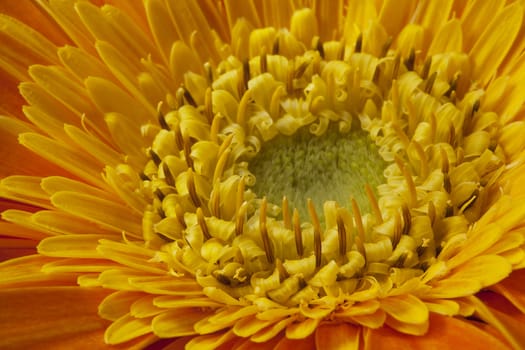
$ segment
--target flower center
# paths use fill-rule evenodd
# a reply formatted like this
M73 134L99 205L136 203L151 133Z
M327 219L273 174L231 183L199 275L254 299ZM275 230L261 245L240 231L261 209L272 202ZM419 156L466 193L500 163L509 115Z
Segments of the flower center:
M304 218L308 217L306 205L308 198L312 199L318 213L322 212L322 204L327 201L335 201L343 206L350 207L350 195L355 199L363 212L371 211L365 188L366 183L374 189L384 181L383 171L387 165L377 152L377 147L365 131L352 129L350 132L343 134L331 127L325 134L318 136L312 135L307 128L302 128L291 136L279 135L263 144L261 149L249 163L249 170L257 177L253 189L259 197L266 196L271 203L281 203L282 197L287 196L290 206L298 208L300 216Z

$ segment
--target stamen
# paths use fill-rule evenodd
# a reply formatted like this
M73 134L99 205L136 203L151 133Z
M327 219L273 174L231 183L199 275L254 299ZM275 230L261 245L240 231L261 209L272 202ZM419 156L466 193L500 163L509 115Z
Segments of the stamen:
M274 121L278 119L280 115L280 107L281 97L286 95L286 93L285 88L281 85L275 89L275 90L272 95L270 103L270 115Z
M178 123L176 123L173 128L175 137L175 142L177 146L178 149L181 150L184 148L184 142L182 133L180 128L180 124Z
M289 209L289 202L286 196L283 196L282 203L282 211L283 221L283 225L285 229L291 229L291 221Z
M204 68L208 83L208 84L211 88L211 84L212 85L214 80L213 75L213 68L210 62L205 62L204 64Z
M458 81L461 75L460 73L456 73L454 76L454 77L450 83L449 88L443 95L450 98L452 93L455 91L456 91L457 87Z
M373 84L379 85L380 80L381 76L381 67L379 64L375 66L374 72L372 80L375 83Z
M402 209L403 227L402 234L404 235L408 235L409 232L411 227L411 215L408 206L405 204L403 204Z
M250 79L250 68L248 59L243 61L241 79L238 80L238 92L239 96L243 96L247 90L248 88L248 82Z
M319 37L314 38L315 42L314 46L315 48L319 53L322 59L326 58L325 57L325 54L323 45Z
M369 201L371 205L371 208L373 212L377 222L377 224L379 224L383 223L383 221L381 213L379 206L372 189L368 183L366 184L365 185L365 190Z
M184 219L184 214L185 212L181 205L177 203L175 205L175 215L177 219L183 228L186 229L187 227L186 223Z
M143 181L151 181L151 180L144 172L140 172L139 175L140 179Z
M394 223L392 239L392 244L393 248L395 248L399 242L401 238L403 230L401 226L402 224L400 215L398 211L396 211L394 215Z
M265 196L262 200L260 211L259 227L263 244L267 259L270 264L273 264L274 260L273 250L272 249L270 239L268 234L266 222L267 212L267 200Z
M194 107L197 107L197 105L191 94L184 85L181 85L181 87L183 91L183 96L187 103Z
M159 125L164 129L166 130L170 130L170 128L165 119L164 115L160 109L162 105L162 103L159 103L157 110L158 116Z
M288 272L286 270L283 265L282 261L280 259L276 259L276 267L279 273L279 278L280 282L281 282L288 278L289 276Z
M198 208L202 206L202 204L196 190L194 179L193 171L192 169L188 169L187 173L188 173L187 181L186 185L187 185L190 197L194 205Z
M351 201L352 209L355 220L356 228L358 233L358 237L362 243L366 242L365 236L365 232L359 207L355 198L352 198ZM364 245L363 247L363 253L364 251Z
M267 55L266 53L262 53L264 54L260 55L260 68L261 74L266 73L267 71Z
M278 35L275 39L272 48L272 55L277 55L279 54L280 44L280 36Z
M406 65L407 70L411 71L414 69L415 57L415 51L413 47L410 51L408 58L404 61L405 67Z
M242 203L238 210L236 212L236 220L235 224L236 230L236 236L239 236L243 234L244 224L246 217L246 213L248 204L249 203L246 202Z
M214 119L213 109L212 102L212 91L211 87L206 88L205 97L205 114L207 118L209 124L212 124Z
M197 220L200 227L203 233L205 240L208 240L212 238L210 234L205 220L204 215L201 208L197 208L196 212L197 216Z
M221 217L220 212L220 182L218 181L214 181L213 189L212 190L210 196L209 205L213 216L220 218Z
M295 70L294 77L296 79L300 79L303 75L308 67L310 63L311 62L304 61L306 62L302 62Z
M154 163L157 167L161 164L162 160L161 159L155 151L152 150L154 149L149 149L149 154Z
M247 91L243 94L238 107L236 119L237 123L242 127L245 128L245 125L247 113L247 107L251 98L252 94L251 90L245 90Z
M163 163L162 166L166 183L167 184L170 186L174 187L175 185L175 179L168 166L167 163Z
M219 149L218 152L219 155L223 154L226 150L231 145L234 135L233 133L232 133L225 138L221 144Z
M354 52L356 53L360 53L362 50L362 46L363 38L362 33L360 33L356 40L354 48Z
M435 82L437 76L437 72L434 72L426 81L425 83L424 92L428 94L431 94L433 86Z
M346 254L347 246L346 231L345 224L343 220L341 212L342 208L338 208L336 214L336 218L338 234L339 246L339 252L340 256L344 256Z
M302 239L302 233L300 225L299 213L297 209L298 208L294 208L293 215L293 225L295 241L297 254L301 257L303 256L304 251Z
M427 79L428 75L429 74L432 62L432 56L428 56L424 63L421 74L421 78L423 79Z
M229 156L231 152L232 151L228 148L221 154L220 155L214 170L213 178L212 183L220 182L224 171L225 166L229 158Z
M309 197L307 203L309 214L312 221L314 232L314 251L316 259L316 268L321 266L322 251L321 250L321 233L320 224L313 202Z
M183 148L184 152L185 160L189 168L194 169L194 165L193 160L191 157L191 146L190 141L188 136L183 135Z
M399 73L399 69L401 64L401 56L402 55L398 54L394 57L394 62L392 70L392 74L391 79L393 83L397 78Z

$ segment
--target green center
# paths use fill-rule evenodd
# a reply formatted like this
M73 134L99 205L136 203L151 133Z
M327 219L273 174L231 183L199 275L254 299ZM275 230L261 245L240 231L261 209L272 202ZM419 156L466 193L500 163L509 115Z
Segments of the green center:
M377 147L366 132L359 129L343 134L331 128L321 136L316 136L310 133L308 128L302 128L291 136L279 135L264 144L258 154L250 161L249 168L256 178L254 189L255 193L260 197L266 196L271 203L280 204L284 195L288 198L291 210L296 206L302 219L308 219L306 203L308 198L312 198L319 217L323 217L323 202L328 201L336 201L339 205L349 207L351 198L355 198L363 214L370 211L370 206L364 185L369 184L374 191L378 185L384 183L383 172L387 164L378 153Z

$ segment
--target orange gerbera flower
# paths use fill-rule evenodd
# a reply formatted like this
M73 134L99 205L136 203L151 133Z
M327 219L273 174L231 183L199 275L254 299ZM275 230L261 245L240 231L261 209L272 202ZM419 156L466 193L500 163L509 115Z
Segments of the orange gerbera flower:
M525 75L524 5L522 1L357 1L110 0L104 1L39 0L1 3L0 28L1 107L0 224L0 348L78 348L299 349L525 348L525 236L524 225L525 133L523 80Z

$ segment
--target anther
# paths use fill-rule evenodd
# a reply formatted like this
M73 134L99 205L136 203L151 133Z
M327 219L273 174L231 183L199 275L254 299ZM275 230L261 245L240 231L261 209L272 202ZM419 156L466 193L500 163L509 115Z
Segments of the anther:
M394 222L392 238L392 245L395 250L395 248L401 239L403 228L402 230L401 224L402 226L401 218L399 212L396 211L394 215Z
M283 265L281 260L280 259L276 259L276 267L279 273L279 278L281 282L288 278L289 276L288 272L286 270Z
M175 185L175 179L172 174L167 163L163 163L162 166L163 171L166 183L167 184L170 186L174 187Z
M186 162L188 167L192 169L194 168L194 165L193 160L191 157L191 146L190 141L188 136L184 136L183 134L183 147L185 159Z
M401 58L400 54L397 54L394 58L394 64L393 64L391 80L393 80L397 79L399 73L399 69L401 64Z
M300 225L299 213L297 209L295 208L294 207L293 216L293 226L295 241L296 248L297 254L301 257L303 256L304 252L303 244L302 239L302 233Z
M150 149L149 152L149 154L151 158L157 167L161 164L162 161L158 154L152 149Z
M194 107L197 107L197 105L191 94L184 85L181 85L181 87L183 92L183 96L187 103Z
M267 200L265 196L262 200L260 209L259 226L260 231L263 244L267 259L270 264L273 264L274 260L273 250L272 249L270 239L268 234L266 222L267 210Z
M429 74L432 62L432 56L428 56L424 63L421 73L421 78L423 79L427 79L428 75Z
M452 93L455 91L456 91L459 78L460 78L460 74L458 73L456 73L456 74L452 80L449 85L449 89L443 95L450 98Z
M339 252L340 256L344 256L346 254L347 246L347 235L344 221L341 212L342 208L338 208L336 215L336 219L338 235L339 245Z
M248 82L250 79L250 69L249 62L247 59L243 61L242 66L242 70L241 79L238 80L238 92L239 96L243 96L243 94L247 91L248 87Z
M308 67L310 63L311 62L305 61L304 61L295 69L294 76L295 79L300 79L303 75Z
M277 55L279 54L280 46L280 36L277 36L274 41L272 48L272 53L273 55Z
M437 76L437 72L434 72L426 81L425 83L424 92L428 94L431 94L433 86L435 82Z
M413 47L410 51L408 58L404 61L404 63L406 67L409 71L412 71L414 69L415 59L415 51Z
M259 62L260 60L260 68L261 74L266 73L267 71L267 55L266 53L262 53L264 54L260 55Z
M196 190L194 179L193 171L192 169L188 169L187 174L187 179L186 183L190 197L190 198L195 206L196 207L200 207L203 205L202 204Z
M357 230L358 236L358 237L362 243L366 242L364 225L363 224L361 215L359 207L354 197L351 199L351 203L354 219L355 217L355 225Z
M160 108L161 104L159 102L158 114L158 118L159 124L162 128L166 130L170 130L170 128L165 119L164 115L161 111Z
M411 228L411 215L408 206L405 204L403 204L402 209L403 227L402 234L407 236Z
M307 203L309 214L312 221L314 232L314 251L316 259L316 267L320 267L321 265L322 252L321 249L321 231L320 224L313 202L309 197Z
M360 53L362 51L362 47L363 37L360 33L356 40L354 48L354 52L356 53Z
M184 229L187 227L186 223L184 219L184 214L185 212L179 203L175 204L175 215L178 221Z
M215 114L212 120L210 130L210 140L214 142L218 143L218 136L220 129L221 119L222 121L223 117L221 113L216 113L218 114Z
M208 240L212 238L210 234L205 220L204 215L201 208L197 208L196 212L197 216L197 220L199 225L201 229L205 239Z
M205 94L205 114L207 118L208 123L211 125L214 119L213 109L212 102L212 91L211 87L207 87Z
M291 229L291 221L289 209L289 202L286 196L283 196L282 201L282 211L283 221L283 225L285 229Z
M245 203L242 203L238 210L236 212L236 220L235 222L236 236L239 236L243 234L244 227L244 223L246 218L247 205L248 206L247 202L243 202Z
M374 84L378 85L380 81L381 75L381 67L378 63L375 67L374 72L372 79L372 80L374 83Z
M140 172L139 175L140 179L143 181L151 181L151 180L144 172Z
M214 170L213 178L212 183L220 182L223 174L226 163L228 161L231 150L227 149L221 154L220 155Z
M370 185L368 184L369 183L365 184L365 190L369 201L371 205L371 208L373 212L377 222L377 224L379 224L383 223L383 221L381 213L379 206L372 189Z
M318 51L321 57L322 58L324 59L325 58L325 54L323 44L319 37L316 37L315 49Z
M213 188L210 195L209 204L212 215L218 218L222 217L221 216L220 209L220 182L216 181L217 182L214 182Z
M204 68L206 75L206 77L208 81L208 85L210 86L212 85L214 80L213 75L213 68L210 62L205 62L204 64Z
M163 209L161 208L163 207L158 207L157 210L158 215L162 218L161 219L167 218L166 217L166 215Z

